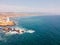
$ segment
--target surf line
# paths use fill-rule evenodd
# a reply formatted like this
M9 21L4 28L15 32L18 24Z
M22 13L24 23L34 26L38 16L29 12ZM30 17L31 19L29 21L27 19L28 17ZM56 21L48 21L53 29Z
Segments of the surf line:
M34 33L36 31L32 30L28 30L23 28L19 28L15 27L17 28L5 28L3 29L6 35L7 34L19 34L30 33Z

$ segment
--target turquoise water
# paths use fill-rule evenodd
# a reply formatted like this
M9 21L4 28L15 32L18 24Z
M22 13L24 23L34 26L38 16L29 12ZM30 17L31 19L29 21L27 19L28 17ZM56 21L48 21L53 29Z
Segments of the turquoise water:
M22 17L18 18L14 19L15 18L11 19L15 21L17 25L15 25L21 28L23 28L29 30L33 30L36 32L29 34L31 33L26 33L19 35L21 34L9 35L8 36L3 33L0 34L1 35L0 38L0 45L60 45L60 16L33 16L29 17L24 17L20 18Z

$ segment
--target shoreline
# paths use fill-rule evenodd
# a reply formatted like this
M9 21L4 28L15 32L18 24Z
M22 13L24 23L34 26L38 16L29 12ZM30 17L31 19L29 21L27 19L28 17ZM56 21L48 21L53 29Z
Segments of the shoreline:
M0 11L0 17L3 16L7 16L11 17L14 16L12 17L21 16L28 16L37 15L39 14L31 13L21 13L15 12L17 13L11 12L3 12L1 13Z
M12 17L19 17L30 16L53 16L49 14L45 14L35 13L25 13L13 12L0 12L0 18ZM55 16L56 16L56 15L55 14Z

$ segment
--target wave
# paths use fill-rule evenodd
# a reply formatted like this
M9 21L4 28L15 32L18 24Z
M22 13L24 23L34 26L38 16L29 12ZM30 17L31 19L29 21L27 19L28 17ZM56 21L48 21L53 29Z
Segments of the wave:
M14 29L19 30L20 33L19 33L15 31L10 31L5 34L9 34L7 35L15 34L19 34L30 33L34 33L36 31L32 30L28 30L24 28L15 27L17 28ZM22 32L23 31L25 32Z
M28 30L28 31L25 32L27 33L34 33L36 31L32 30Z

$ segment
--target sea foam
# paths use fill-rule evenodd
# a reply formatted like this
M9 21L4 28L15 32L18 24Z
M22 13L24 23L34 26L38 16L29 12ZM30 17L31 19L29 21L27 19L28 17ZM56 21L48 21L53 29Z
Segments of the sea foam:
M28 30L24 28L15 27L17 28L14 29L19 30L20 33L19 33L15 31L10 31L5 34L11 34L9 35L14 34L19 34L30 33L34 33L36 31L32 30ZM25 31L23 32L20 31Z

